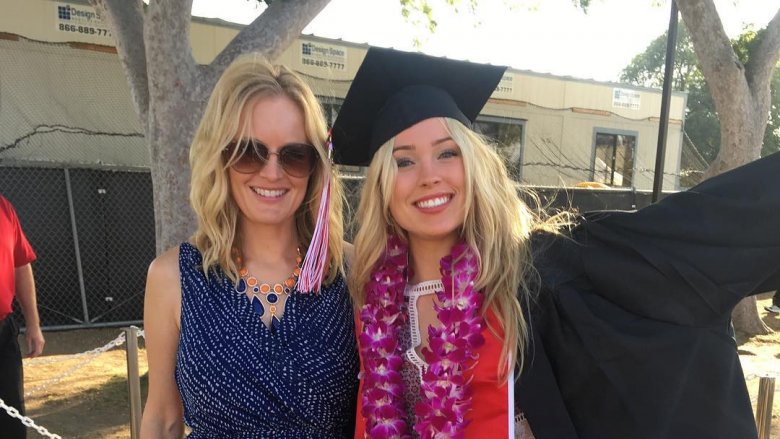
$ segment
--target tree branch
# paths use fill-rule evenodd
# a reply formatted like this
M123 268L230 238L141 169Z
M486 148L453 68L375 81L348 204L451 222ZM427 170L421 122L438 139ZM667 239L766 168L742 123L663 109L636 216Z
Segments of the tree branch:
M328 4L331 0L286 0L284 1L275 1L257 18L240 32L222 51L210 65L211 70L217 77L239 54L255 51L260 52L270 60L276 59L300 34L306 25Z
M752 88L753 84L763 85L764 84L769 84L772 73L780 56L780 10L779 8L773 19L767 25L761 35L761 39L749 54L749 59L746 69L746 73L747 79Z
M91 4L101 17L106 17L112 30L116 48L130 87L131 95L142 126L146 130L149 107L149 93L147 71L147 65L143 33L144 24L143 5L142 0L90 0Z
M746 82L744 74L744 67L732 49L730 40L726 34L715 6L713 0L675 0L678 6L694 46L703 73L709 84L715 84L723 82L737 83L741 81ZM714 97L718 92L717 87L710 87Z

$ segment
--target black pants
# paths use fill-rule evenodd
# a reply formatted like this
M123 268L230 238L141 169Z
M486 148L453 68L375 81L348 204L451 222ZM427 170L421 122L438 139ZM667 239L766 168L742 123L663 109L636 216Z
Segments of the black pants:
M776 306L780 307L780 290L777 291L776 290L773 296L772 303L775 307Z
M12 317L8 316L0 322L0 397L6 405L17 408L20 413L24 414L23 372L21 352L18 342L19 331ZM13 439L26 439L26 428L19 419L13 418L4 410L0 408L0 430L2 438Z

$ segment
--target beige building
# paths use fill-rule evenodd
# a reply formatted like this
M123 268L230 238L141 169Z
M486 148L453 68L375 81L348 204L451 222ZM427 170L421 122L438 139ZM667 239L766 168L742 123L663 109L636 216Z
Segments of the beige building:
M46 0L5 0L4 13L0 17L0 86L17 90L17 101L4 99L0 112L0 161L24 163L53 161L87 165L103 164L136 168L149 166L139 124L134 116L129 91L113 46L110 30L86 1L65 2ZM514 175L523 181L535 185L570 186L582 181L598 181L610 186L650 190L652 185L662 92L658 90L509 69L476 124L483 133L496 140ZM289 47L277 61L291 67L306 79L320 98L331 122L367 50L364 45L303 35ZM195 18L191 33L193 53L197 62L208 63L241 30L239 26L219 21ZM36 148L2 148L31 133L27 142L36 142L36 127L42 124L63 125L72 130L119 133L111 146L103 140L94 144L80 140L66 147L41 140ZM666 150L664 190L674 190L679 188L680 155L686 97L685 93L673 93ZM64 105L45 106L44 102L68 102ZM82 99L85 94L94 93L93 99ZM28 98L30 94L41 96L38 100ZM36 123L30 120L39 117L44 119Z

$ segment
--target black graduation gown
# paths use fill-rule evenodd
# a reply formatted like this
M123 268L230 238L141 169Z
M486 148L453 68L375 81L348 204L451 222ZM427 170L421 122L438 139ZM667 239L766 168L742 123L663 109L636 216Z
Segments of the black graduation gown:
M515 387L516 401L527 417L537 439L560 438L638 439L645 438L753 438L758 435L735 343L730 334L730 313L744 296L780 288L780 152L721 175L636 212L606 212L586 214L568 238L538 235L531 240L541 281L537 296L529 306L533 342L527 353L526 364Z

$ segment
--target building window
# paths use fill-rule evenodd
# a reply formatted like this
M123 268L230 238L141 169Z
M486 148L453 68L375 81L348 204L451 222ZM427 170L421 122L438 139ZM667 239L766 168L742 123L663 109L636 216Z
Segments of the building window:
M636 135L597 132L596 135L593 171L594 176L593 180L610 186L619 187L631 187L633 180L634 159L636 144Z
M520 181L522 172L523 149L525 126L525 120L488 116L479 116L477 120L474 124L475 130L496 143L497 151L504 160L512 178Z

